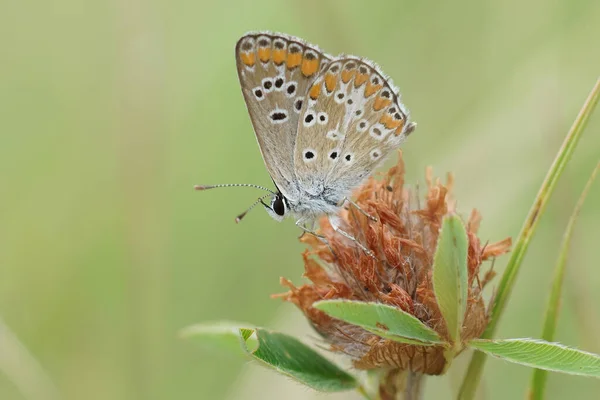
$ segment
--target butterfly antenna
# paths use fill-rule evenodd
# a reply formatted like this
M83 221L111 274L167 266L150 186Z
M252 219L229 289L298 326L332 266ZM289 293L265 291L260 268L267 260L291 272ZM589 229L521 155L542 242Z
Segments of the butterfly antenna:
M239 223L245 216L245 215L257 205L260 203L265 204L263 199L271 195L264 195L258 199L247 209L242 213L238 215L235 219L236 223Z
M212 189L216 188L229 187L252 187L254 188L263 190L275 195L277 194L277 193L269 189L262 186L251 184L220 184L218 185L196 185L195 184L194 189L200 191Z

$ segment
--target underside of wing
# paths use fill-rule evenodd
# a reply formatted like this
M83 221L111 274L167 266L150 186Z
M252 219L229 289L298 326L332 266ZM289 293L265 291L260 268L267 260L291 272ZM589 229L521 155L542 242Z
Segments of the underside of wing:
M349 192L363 181L393 150L398 148L415 125L409 121L408 111L400 101L400 97L390 81L375 65L365 60L353 57L341 57L333 60L317 77L309 89L300 117L294 155L295 168L300 187L316 195L325 191L340 192Z
M298 197L298 191L293 162L293 152L295 143L299 117L307 90L318 74L325 67L331 58L320 51L314 46L306 44L302 40L284 35L259 32L251 32L242 37L236 45L236 61L238 74L243 94L264 161L267 169L278 188L289 199L293 200Z

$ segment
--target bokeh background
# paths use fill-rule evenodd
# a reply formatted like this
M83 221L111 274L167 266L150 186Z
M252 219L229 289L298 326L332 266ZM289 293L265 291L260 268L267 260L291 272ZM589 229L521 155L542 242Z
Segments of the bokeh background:
M600 2L592 0L531 0L439 2L389 1L217 1L0 1L0 399L49 399L48 378L65 399L313 399L316 394L275 374L223 354L208 353L177 337L180 329L197 322L220 319L243 320L297 334L309 342L312 334L298 310L268 296L285 290L278 283L280 275L302 283L301 243L291 220L279 225L258 209L236 227L233 218L256 198L256 191L238 189L199 193L191 190L195 183L247 182L270 185L238 86L232 47L247 30L268 29L300 36L333 54L345 52L374 59L394 80L419 127L404 147L409 182L423 182L425 167L431 165L440 177L450 170L456 175L455 195L464 216L477 206L484 218L480 235L484 241L516 236L539 186L567 130L599 74ZM564 226L579 194L600 153L600 112L596 112L544 215L498 332L500 337L538 337L549 284ZM576 227L557 340L600 353L600 271L597 264L600 218L600 187L598 183L592 190ZM485 370L482 399L523 398L530 376L529 369L490 359ZM548 399L596 399L600 390L599 381L550 374ZM461 356L446 377L428 379L425 398L453 399L469 356ZM503 271L506 257L495 264Z

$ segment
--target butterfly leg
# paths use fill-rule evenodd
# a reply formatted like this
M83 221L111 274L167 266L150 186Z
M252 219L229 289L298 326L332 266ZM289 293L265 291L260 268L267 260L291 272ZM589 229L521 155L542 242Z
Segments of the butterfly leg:
M295 224L303 231L302 235L298 238L301 238L307 233L311 234L325 242L326 242L326 240L325 236L319 234L314 231L314 220L312 224L313 225L310 229L304 225L305 221L305 219L301 218L297 220Z
M358 211L371 220L376 222L377 220L377 218L372 216L365 211L361 208L354 202L350 199L350 198L346 197L342 200L341 206L343 206L345 202L347 202L351 205L355 207Z
M314 231L314 226L315 222L313 219L312 226L312 230L303 225L304 220L302 218L297 221L296 220L296 224L301 230L302 228L303 232L300 238L306 233L314 235L316 237L324 243L328 248L334 257L337 257L336 254L325 236L318 234Z
M352 241L369 256L375 258L374 254L371 250L366 247L355 238L351 235L343 230L339 226L339 218L336 216L329 216L329 220L331 225L335 232L343 236Z

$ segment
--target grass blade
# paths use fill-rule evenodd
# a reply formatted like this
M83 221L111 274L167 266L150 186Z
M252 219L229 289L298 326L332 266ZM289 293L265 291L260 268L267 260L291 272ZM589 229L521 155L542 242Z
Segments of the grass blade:
M514 249L498 287L494 303L492 307L490 321L482 337L487 338L492 338L494 334L500 317L505 307L515 282L516 277L540 217L544 211L548 200L554 189L559 178L562 174L567 163L570 159L582 133L600 97L600 79L598 79L580 111L556 156L552 165L543 182L516 241ZM459 399L464 400L470 400L474 397L483 369L486 359L485 353L475 352L473 355L459 393Z
M559 312L559 306L567 258L574 226L580 211L597 174L600 169L600 161L594 169L587 182L571 215L564 234L557 263L555 268L551 291L549 298L545 316L542 334L542 339L550 342L554 340L554 336ZM529 399L542 400L544 397L545 384L547 379L547 370L535 369L532 375L531 386L528 394Z
M32 400L58 400L62 398L57 388L41 365L14 333L4 322L0 316L0 375L2 379L12 383L21 394L23 399Z

